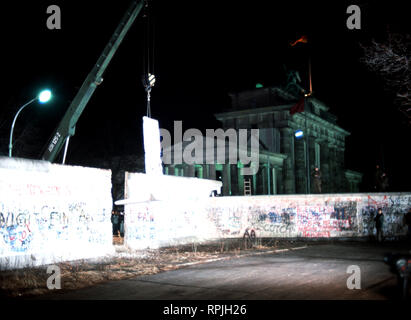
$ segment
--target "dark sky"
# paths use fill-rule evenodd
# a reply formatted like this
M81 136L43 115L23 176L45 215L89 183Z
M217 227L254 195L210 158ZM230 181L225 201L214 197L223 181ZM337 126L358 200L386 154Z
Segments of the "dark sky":
M404 123L404 118L396 111L391 93L385 91L380 77L368 71L360 61L362 53L359 43L367 43L372 39L384 39L388 25L393 32L406 33L408 14L404 1L376 3L372 1L228 1L166 1L152 0L150 8L150 39L155 41L150 61L158 80L152 92L152 116L160 121L160 126L171 130L174 120L183 120L183 128L219 128L219 124L212 115L230 107L228 93L253 88L257 82L267 86L279 85L284 79L283 64L299 71L307 88L308 56L311 55L314 96L327 104L338 119L338 124L352 133L346 142L346 163L348 168L363 172L367 182L377 161L382 162L392 181L392 191L410 191L411 176L409 166L410 130ZM18 127L33 121L42 129L37 133L46 143L109 39L129 4L129 0L107 1L21 1L1 7L2 53L3 96L2 109L15 108L36 95L39 89L47 86L53 90L54 98L52 102L41 107L37 104L24 111L18 121ZM143 70L147 19L140 15L124 40L106 71L102 85L98 87L77 124L76 135L72 138L68 155L68 164L89 157L103 157L109 154L126 154L142 152L142 117L146 112L145 93L140 80ZM362 30L348 30L346 26L347 8L351 4L359 4L362 14ZM48 30L46 8L53 4L60 6L62 17L62 30ZM302 35L307 35L311 43L291 48L288 44Z

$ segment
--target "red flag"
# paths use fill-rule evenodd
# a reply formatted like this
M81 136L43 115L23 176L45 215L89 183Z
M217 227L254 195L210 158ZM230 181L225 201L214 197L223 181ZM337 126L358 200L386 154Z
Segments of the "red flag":
M296 44L300 42L302 43L306 43L308 42L308 38L304 35L303 36L295 41L296 42L290 43L291 46L295 46Z
M292 115L296 113L303 112L304 112L305 100L304 96L303 98L302 98L298 101L296 105L293 106L290 110L290 115Z

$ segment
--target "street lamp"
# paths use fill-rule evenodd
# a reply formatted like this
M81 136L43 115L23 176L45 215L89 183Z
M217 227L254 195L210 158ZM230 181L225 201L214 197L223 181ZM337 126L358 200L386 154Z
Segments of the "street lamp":
M300 139L303 138L304 134L302 130L296 130L294 134L296 139Z
M310 164L309 157L308 140L308 136L304 136L304 131L299 129L294 132L294 135L296 139L296 140L300 140L304 138L305 140L305 157L306 175L306 180L307 178L306 185L306 189L308 195L310 192L310 169L309 171Z
M12 157L12 146L13 148L12 140L13 132L15 123L18 116L21 111L27 106L36 100L37 100L42 104L47 102L51 99L52 95L50 90L44 90L40 92L38 96L34 98L22 106L20 108L16 114L13 120L10 133L9 148L9 157Z
M45 103L49 101L51 99L52 95L50 90L46 89L46 90L41 91L38 97L40 103Z

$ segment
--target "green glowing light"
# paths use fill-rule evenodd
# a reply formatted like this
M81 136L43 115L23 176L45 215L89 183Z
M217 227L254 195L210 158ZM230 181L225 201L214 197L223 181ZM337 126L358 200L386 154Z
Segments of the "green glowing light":
M49 101L51 99L52 95L51 91L47 89L48 90L45 90L41 91L38 97L39 102L41 103L45 103Z

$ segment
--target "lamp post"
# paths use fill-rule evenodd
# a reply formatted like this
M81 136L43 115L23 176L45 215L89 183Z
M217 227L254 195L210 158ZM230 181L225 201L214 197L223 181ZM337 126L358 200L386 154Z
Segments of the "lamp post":
M304 103L305 123L305 128L306 134L305 138L306 144L306 161L307 181L307 194L311 194L311 178L310 173L311 175L310 168L310 158L309 143L309 139L307 121L307 98L308 98L312 95L311 68L311 61L309 64L309 68L310 88L310 92L305 94L304 95Z
M13 120L10 133L9 148L9 157L12 157L12 151L13 145L12 141L14 128L17 117L24 108L32 103L37 100L41 103L45 103L49 101L50 100L52 95L50 90L42 90L39 95L23 105L20 108L16 114Z
M306 188L307 194L311 193L310 189L311 185L310 172L309 149L309 140L307 126L307 115L305 115L305 133L304 131L299 129L294 132L294 135L297 140L304 139L305 141L305 157L306 177Z

